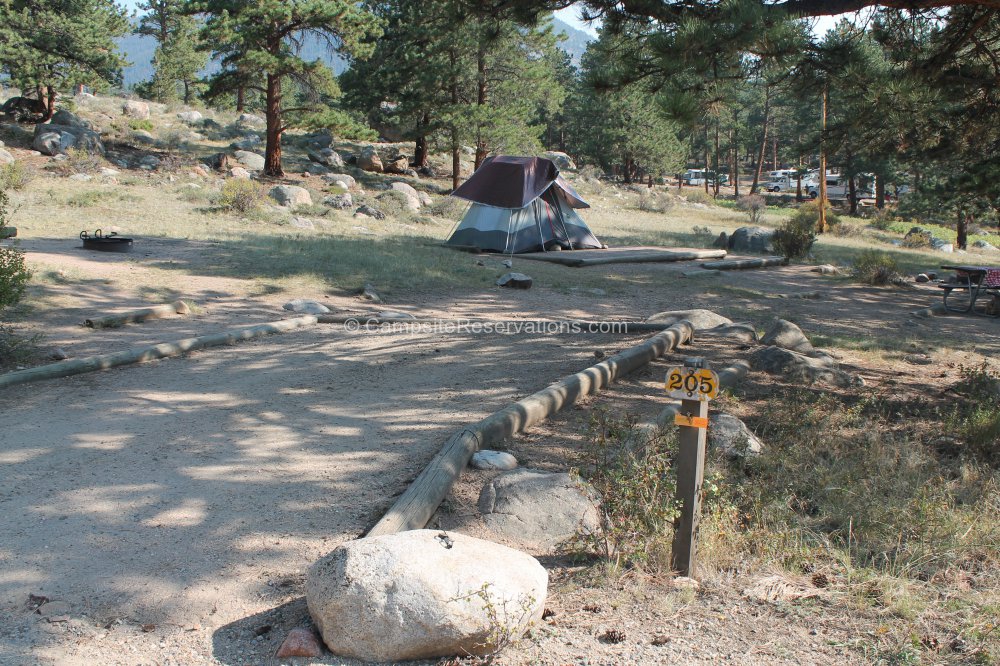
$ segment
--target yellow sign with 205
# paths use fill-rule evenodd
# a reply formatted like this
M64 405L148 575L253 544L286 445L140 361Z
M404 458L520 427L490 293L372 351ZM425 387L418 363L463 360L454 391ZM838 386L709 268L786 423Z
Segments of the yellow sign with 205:
M669 369L666 376L665 389L669 396L676 399L708 401L717 397L719 389L719 379L717 374L710 369L686 367L674 367Z

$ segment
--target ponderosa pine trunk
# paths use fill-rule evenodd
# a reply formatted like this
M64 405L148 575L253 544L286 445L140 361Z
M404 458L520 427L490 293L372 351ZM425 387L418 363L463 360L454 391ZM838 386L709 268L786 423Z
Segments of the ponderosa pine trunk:
M282 128L281 123L281 77L268 73L266 87L266 139L264 175L272 177L283 177L281 141Z
M881 174L877 174L875 186L876 204L877 209L882 210L885 206L886 195L885 186L885 179Z
M245 108L245 89L243 85L238 85L236 91L236 111L241 114Z
M428 163L429 148L425 132L430 122L429 114L424 113L417 123L417 129L418 135L415 140L414 158L412 164L413 168L419 168L426 167Z
M769 115L770 107L770 86L766 86L765 91L765 99L763 125L763 132L755 171L750 193L755 195L758 191L768 136Z
M44 116L41 122L47 122L53 117L56 110L56 91L53 85L50 84L46 86L46 103Z
M857 215L858 201L855 177L851 176L848 180L849 193L848 191L850 211L849 212L852 217Z
M484 49L480 48L477 55L477 106L481 109L487 104L488 98L488 90L486 78L486 54ZM488 154L488 146L482 136L480 127L476 142L475 155L474 170L478 170Z

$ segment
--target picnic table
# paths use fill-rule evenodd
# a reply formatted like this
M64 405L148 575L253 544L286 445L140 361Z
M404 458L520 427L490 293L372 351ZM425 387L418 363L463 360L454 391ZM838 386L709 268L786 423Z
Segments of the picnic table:
M988 296L992 299L985 309L984 314L1000 317L1000 291L1000 267L942 265L940 269L956 271L953 280L939 282L939 287L944 290L943 296L945 309L951 312L966 313L975 312L975 306L978 299L984 296Z

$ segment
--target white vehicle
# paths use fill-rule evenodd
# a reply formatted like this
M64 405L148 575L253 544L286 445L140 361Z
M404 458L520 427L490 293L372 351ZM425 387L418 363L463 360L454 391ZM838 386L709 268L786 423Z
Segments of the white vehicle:
M697 186L704 185L707 179L709 184L714 184L717 175L714 171L702 169L688 169L682 178L685 184L692 186ZM722 186L728 184L728 174L722 174L718 177Z
M826 195L829 200L848 200L850 192L850 179L840 174L827 174L826 181ZM858 200L874 197L873 191L874 187L874 175L864 174L857 177L855 195ZM818 179L809 183L807 190L808 196L816 199L819 195L819 184Z
M783 175L778 177L774 177L764 185L765 190L769 192L796 192L798 188L798 178L796 170L784 170ZM808 175L802 175L802 191L807 193L810 182Z
M769 172L768 177L770 181L779 181L784 178L790 178L794 179L797 170L793 169L782 169Z

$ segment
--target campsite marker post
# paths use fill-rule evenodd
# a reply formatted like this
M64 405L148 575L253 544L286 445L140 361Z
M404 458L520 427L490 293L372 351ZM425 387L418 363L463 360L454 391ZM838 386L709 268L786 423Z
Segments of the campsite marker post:
M696 537L700 513L708 421L708 402L717 395L719 387L719 376L709 368L703 358L687 358L683 367L672 367L666 375L665 388L669 396L681 399L681 407L674 420L679 427L679 450L677 460L677 498L680 504L680 516L676 519L671 558L671 568L683 576L691 576L695 568L696 554Z

